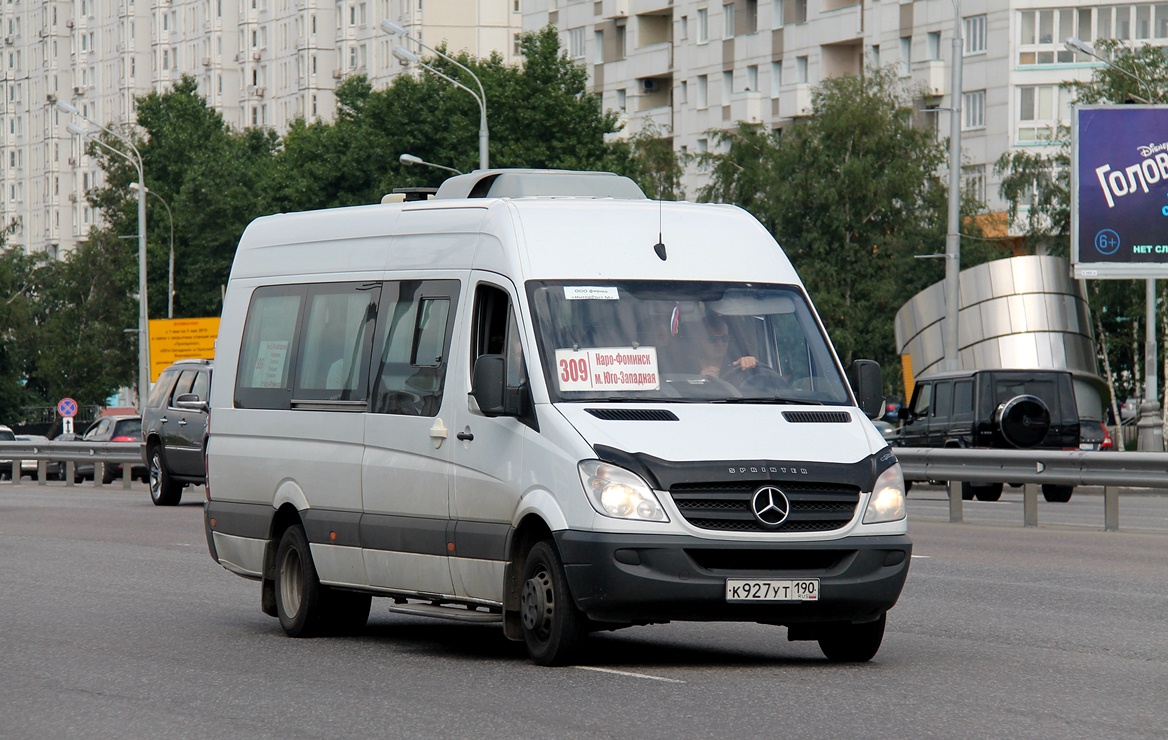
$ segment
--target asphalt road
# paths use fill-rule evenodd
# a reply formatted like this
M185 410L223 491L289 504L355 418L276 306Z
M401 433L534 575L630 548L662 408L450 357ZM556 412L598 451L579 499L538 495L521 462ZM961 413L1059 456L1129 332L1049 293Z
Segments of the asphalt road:
M269 738L376 737L503 738L1004 737L1163 738L1168 721L1168 535L1072 526L1021 527L1021 512L1013 523L952 525L915 512L926 500L910 500L910 528L916 547L906 590L890 616L884 646L874 661L859 665L828 665L813 643L788 643L781 627L676 623L595 635L583 665L553 669L535 667L497 628L390 615L377 599L365 637L291 640L259 608L259 585L228 573L208 558L202 527L201 491L188 492L178 508L154 508L140 483L131 490L0 485L0 738Z

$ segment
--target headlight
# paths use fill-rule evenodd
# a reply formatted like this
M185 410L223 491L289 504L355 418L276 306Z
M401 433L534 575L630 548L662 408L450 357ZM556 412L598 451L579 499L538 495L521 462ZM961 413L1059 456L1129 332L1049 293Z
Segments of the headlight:
M864 515L863 524L872 524L900 520L906 517L905 488L901 466L897 463L887 469L878 477Z
M590 502L597 512L605 516L622 519L662 522L669 522L668 518L655 495L646 483L637 475L623 468L596 460L586 460L578 464L580 477Z

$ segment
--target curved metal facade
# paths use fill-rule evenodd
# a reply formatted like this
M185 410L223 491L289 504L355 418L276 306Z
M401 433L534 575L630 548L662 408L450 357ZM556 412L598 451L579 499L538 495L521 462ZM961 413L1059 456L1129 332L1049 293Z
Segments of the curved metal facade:
M1080 284L1072 278L1067 260L1048 256L1024 256L990 262L961 271L958 322L959 369L1002 368L1060 368L1099 378L1093 333L1088 306ZM945 294L943 280L918 293L896 312L895 335L899 353L910 355L914 377L944 369Z

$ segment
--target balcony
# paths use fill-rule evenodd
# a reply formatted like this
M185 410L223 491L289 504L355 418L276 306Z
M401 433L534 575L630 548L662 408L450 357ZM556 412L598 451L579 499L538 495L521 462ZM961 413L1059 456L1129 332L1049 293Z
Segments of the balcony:
M912 78L925 86L930 94L934 96L943 96L948 93L949 71L946 63L942 60L930 60L923 62L912 64Z
M673 71L673 47L671 42L666 42L638 48L627 56L629 76L637 78L653 77L667 75L671 75Z
M731 118L733 122L759 123L763 122L763 95L755 90L731 94Z
M808 83L797 83L793 85L785 86L780 92L779 107L783 118L795 118L810 115L812 108L812 85Z

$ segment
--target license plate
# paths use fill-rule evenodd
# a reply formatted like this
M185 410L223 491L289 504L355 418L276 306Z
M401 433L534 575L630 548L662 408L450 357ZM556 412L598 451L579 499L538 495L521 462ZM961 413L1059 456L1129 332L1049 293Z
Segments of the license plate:
M727 579L725 591L726 600L734 602L752 601L775 602L786 602L819 601L819 579L763 580Z

